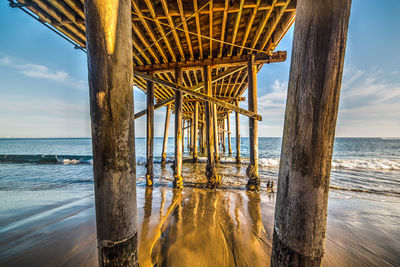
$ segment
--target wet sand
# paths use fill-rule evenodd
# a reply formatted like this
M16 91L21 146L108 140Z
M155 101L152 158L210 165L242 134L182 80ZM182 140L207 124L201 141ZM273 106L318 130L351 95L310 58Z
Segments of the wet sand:
M244 174L245 166L237 168L222 166L220 170L225 177L235 177L234 181L223 183L221 189L213 190L203 188L206 182L205 177L198 174L204 170L203 164L185 164L186 181L184 191L175 190L170 187L172 178L170 167L159 170L159 177L153 189L146 189L141 175L142 167L138 167L139 178L137 190L138 202L139 258L141 266L161 265L168 266L269 266L271 247L275 194L266 192L264 180L262 191L258 193L244 191L245 178ZM92 195L56 205L36 207L28 210L10 212L0 215L0 266L97 266L94 199ZM400 266L400 207L398 198L386 198L384 202L355 197L349 198L330 198L328 212L328 225L325 257L323 262L323 266Z

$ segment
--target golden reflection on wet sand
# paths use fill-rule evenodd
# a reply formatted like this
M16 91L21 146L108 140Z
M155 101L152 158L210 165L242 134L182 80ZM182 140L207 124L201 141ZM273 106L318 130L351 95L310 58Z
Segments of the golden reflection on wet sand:
M271 247L271 243L262 222L260 204L260 193L256 193L236 190L213 190L194 188L187 188L180 190L162 187L145 188L145 200L142 207L144 214L140 232L139 245L139 261L141 266L161 265L166 266L261 266L268 264ZM153 195L162 196L160 198Z

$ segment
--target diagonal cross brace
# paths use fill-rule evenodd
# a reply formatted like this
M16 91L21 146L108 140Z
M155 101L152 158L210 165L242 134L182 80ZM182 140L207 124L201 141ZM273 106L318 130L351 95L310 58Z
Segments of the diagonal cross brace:
M186 94L188 94L204 100L220 106L237 112L254 119L261 121L262 119L261 115L248 110L246 110L235 105L233 105L224 101L204 94L197 91L201 88L197 88L195 91L192 86L192 88L187 88L178 84L177 84L163 80L157 77L154 77L145 73L134 71L134 75L135 75L149 81L155 82L175 90L178 90ZM198 83L197 87L201 85ZM202 86L204 86L204 82L203 84ZM136 113L135 116L136 119Z
M245 66L242 66L238 67L234 67L227 70L221 73L214 77L213 78L212 82L216 82L236 72L245 68L247 67ZM175 101L175 97L171 97L171 98L166 99L159 102L154 105L154 110L155 110ZM202 82L198 84L189 88L189 90L194 91L198 91L203 88L204 88L204 82ZM137 119L145 115L146 113L146 109L143 110L135 114L135 119ZM189 94L184 94L183 97L187 96ZM136 72L135 71L134 76Z

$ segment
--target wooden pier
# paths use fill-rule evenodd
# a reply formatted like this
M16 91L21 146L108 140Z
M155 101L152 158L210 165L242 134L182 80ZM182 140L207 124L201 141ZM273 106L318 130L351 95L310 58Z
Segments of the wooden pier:
M135 139L134 120L146 115L146 186L153 187L154 110L166 107L165 126L161 161L165 166L170 113L174 113L174 188L183 189L185 177L182 173L182 159L184 148L184 132L187 128L187 143L194 165L198 162L198 154L207 152L207 162L204 174L207 178L207 188L217 188L222 180L216 169L222 151L232 154L229 112L235 112L236 162L241 163L239 115L249 118L250 163L246 172L248 177L247 190L260 190L260 179L258 171L258 123L263 119L257 110L257 74L264 64L278 63L286 60L287 53L274 50L296 19L280 168L276 208L272 259L271 266L319 266L323 256L330 168L339 98L351 0L237 0L143 0L9 0L11 7L19 8L89 55L88 59L97 227L100 266L137 266ZM133 85L147 94L147 109L134 113ZM240 106L240 101L248 102L248 111ZM242 97L247 88L247 98Z

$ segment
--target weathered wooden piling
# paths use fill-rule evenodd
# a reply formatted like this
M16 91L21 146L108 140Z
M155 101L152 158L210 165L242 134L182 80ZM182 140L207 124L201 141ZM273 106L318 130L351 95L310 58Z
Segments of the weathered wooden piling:
M191 151L191 143L190 145L191 139L190 131L191 125L191 121L189 120L187 120L187 148L190 153Z
M166 155L168 139L168 134L170 121L171 105L172 104L168 104L166 108L165 126L164 131L163 145L162 149L162 153L161 164L164 165L165 165L166 161Z
M184 134L185 130L184 132L185 128L185 120L182 120L182 154L185 150L185 136Z
M220 159L219 156L219 142L218 137L219 133L218 128L218 122L217 118L218 114L216 106L216 104L212 104L212 109L213 109L211 114L212 114L213 125L214 129L213 128L214 136L214 147L215 151L214 155L215 157L215 161L218 163Z
M249 179L246 187L250 190L259 190L260 186L260 180L258 172L258 122L253 118L249 118L249 131L250 153L250 163L246 171L246 173ZM248 73L248 105L250 111L257 112L257 67L254 61L254 57L253 55L248 63L247 69Z
M191 116L190 123L190 150L193 154L194 146L194 134L195 136L194 131L194 116Z
M137 266L137 219L136 196L135 143L132 70L133 63L132 59L131 0L115 0L117 4L110 7L106 0L95 0L93 1L85 1L85 17L88 58L88 65L92 135L93 163L96 214L97 244L100 266Z
M182 167L182 159L183 145L182 134L183 130L182 125L182 111L183 93L176 89L175 94L175 150L174 179L173 186L180 189L183 188ZM180 84L182 80L182 71L178 68L175 72L175 83Z
M228 139L228 150L229 154L232 154L231 141L231 135L230 124L230 120L229 116L230 112L227 112L226 117L227 123L227 127L228 135L227 133Z
M235 112L235 117L236 135L236 161L238 165L241 161L240 147L241 145L240 131L240 127L239 112ZM239 102L240 101L236 100L236 106L240 107L239 106Z
M198 118L199 114L198 113L199 107L198 102L195 102L194 111L194 115L193 140L193 162L197 163L198 161Z
M225 139L225 121L223 118L221 122L221 127L222 131L221 132L221 140L223 152L226 152Z
M344 59L351 0L329 0L325 1L311 0L298 0L289 83L284 128L275 214L275 220L271 266L320 266L323 258L327 216L327 209L331 163Z
M146 186L153 186L153 160L154 138L154 82L150 81L147 81L146 102L147 108L146 115L147 113L146 120L146 157L147 161L146 166L147 171L146 174Z
M206 142L206 127L205 123L203 123L202 126L202 144L201 151L204 155L205 152ZM205 116L205 112L203 115L203 120L204 122L206 121Z
M200 122L198 131L198 135L199 147L198 151L200 151L200 153L204 153L202 151L204 146L203 139L203 131L204 123L201 122L204 121L204 120L202 115L199 121Z
M215 131L213 114L214 110L213 104L209 102L205 102L205 118L206 126L207 158L206 175L208 179L207 187L214 188L219 185L220 181L219 177L216 170L215 161L215 154L214 156L215 150L214 145L215 139ZM204 86L205 94L212 96L212 85L211 68L208 64L208 66L204 66L204 73L205 79Z

